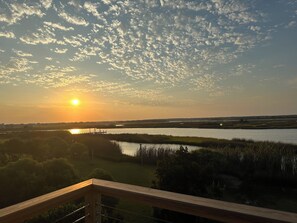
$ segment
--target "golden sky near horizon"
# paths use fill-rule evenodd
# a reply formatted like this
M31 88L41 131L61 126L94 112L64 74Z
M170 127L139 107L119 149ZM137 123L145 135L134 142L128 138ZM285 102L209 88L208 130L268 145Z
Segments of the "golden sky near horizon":
M196 1L176 0L128 1L107 0L95 1L88 0L56 1L48 0L40 1L0 0L0 123L65 122L81 121L126 120L159 118L261 115L296 114L297 110L297 1L291 0L252 1L234 0L210 0ZM80 101L73 104L74 98Z

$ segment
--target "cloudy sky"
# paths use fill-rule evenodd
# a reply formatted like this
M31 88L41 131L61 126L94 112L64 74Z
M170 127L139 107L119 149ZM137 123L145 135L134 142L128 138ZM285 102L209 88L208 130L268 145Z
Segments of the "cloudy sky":
M8 1L0 0L0 122L9 123L115 120L181 117L199 117L244 115L297 114L297 0L292 0L151 0L107 0L89 1L77 0L69 1L47 0ZM82 103L78 106L73 106L68 102L73 98L78 98Z

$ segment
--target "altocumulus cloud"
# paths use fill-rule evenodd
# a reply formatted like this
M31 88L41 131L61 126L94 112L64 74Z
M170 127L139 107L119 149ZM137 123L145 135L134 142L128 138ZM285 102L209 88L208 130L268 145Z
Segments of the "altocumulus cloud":
M79 86L84 87L86 91L110 92L112 95L120 93L132 98L136 97L161 99L165 101L167 97L162 90L153 91L152 88L165 89L169 89L177 87L184 87L192 91L203 91L212 95L216 92L222 91L221 82L233 76L249 75L256 65L248 63L238 65L237 60L258 46L271 40L276 29L281 24L287 24L286 28L295 29L297 5L296 1L283 1L289 12L286 18L286 23L282 21L277 24L268 23L270 14L263 9L258 7L258 1L220 0L188 1L184 0L119 1L113 0L91 1L54 1L50 0L30 1L15 1L9 2L1 0L0 5L0 38L5 40L9 44L1 50L10 53L9 63L0 65L1 83L14 82L32 84L48 88L54 87ZM140 89L144 82L153 87L145 89ZM111 74L121 81L116 82L106 75ZM30 50L43 53L42 59ZM217 67L224 67L225 71L220 71ZM24 24L25 28L19 29ZM70 71L69 67L75 68Z

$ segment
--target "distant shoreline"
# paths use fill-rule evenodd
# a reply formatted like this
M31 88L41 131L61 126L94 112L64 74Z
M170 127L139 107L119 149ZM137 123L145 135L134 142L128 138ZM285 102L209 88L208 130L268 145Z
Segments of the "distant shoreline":
M61 130L79 128L81 129L86 128L97 128L101 129L112 128L197 128L220 129L297 129L297 115L284 115L280 116L253 116L231 117L203 118L185 118L140 120L124 121L84 122L60 123L41 123L19 124L0 124L0 132L7 131L34 130Z

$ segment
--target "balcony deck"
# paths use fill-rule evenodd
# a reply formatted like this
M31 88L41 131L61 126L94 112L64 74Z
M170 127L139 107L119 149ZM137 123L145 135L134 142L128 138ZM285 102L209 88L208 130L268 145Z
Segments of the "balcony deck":
M192 215L225 222L236 223L297 223L297 214L286 212L244 205L221 201L186 195L137 186L126 184L95 179L91 179L56 191L55 191L12 206L4 208L0 210L0 223L18 223L30 218L50 209L79 198L84 198L86 202L84 219L86 223L101 222L101 208L100 203L102 194L118 198L123 198L139 202L151 206L170 210Z

